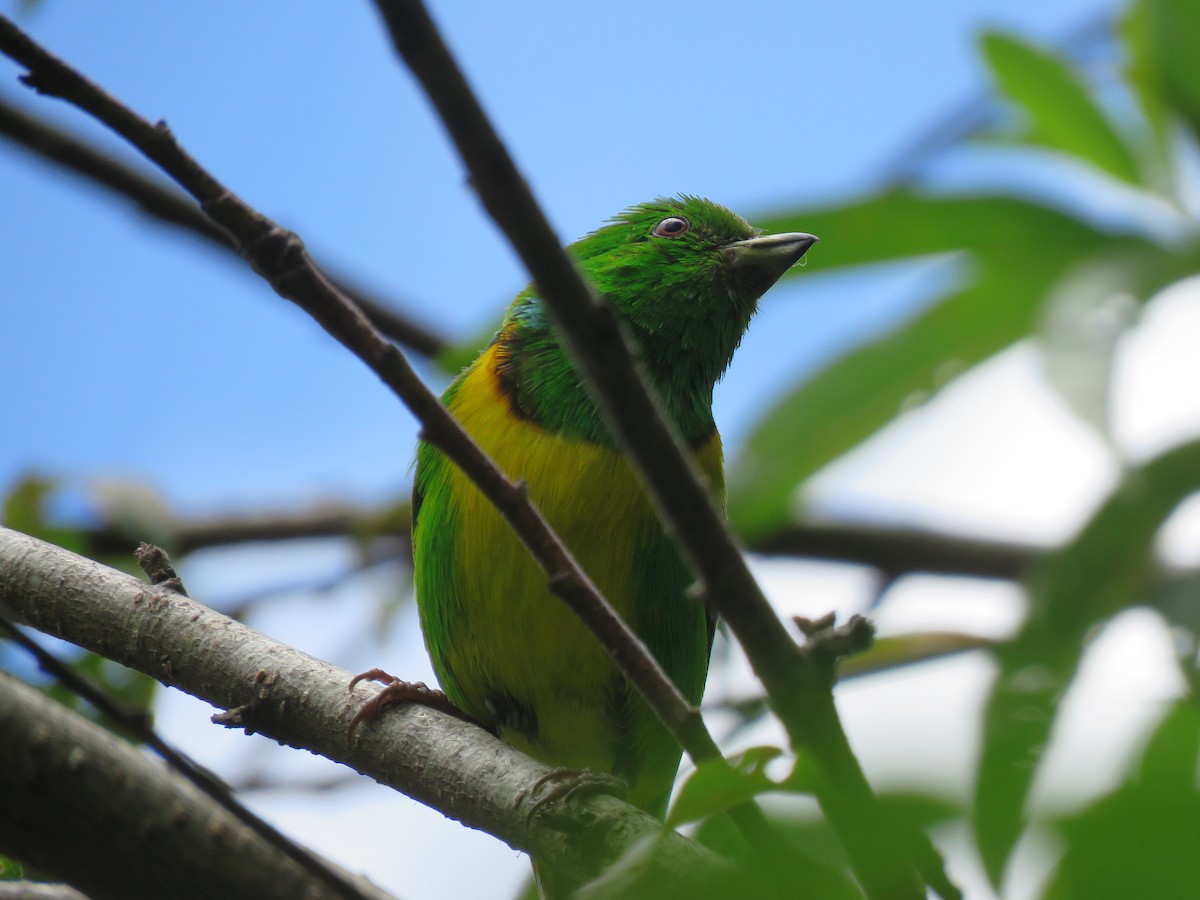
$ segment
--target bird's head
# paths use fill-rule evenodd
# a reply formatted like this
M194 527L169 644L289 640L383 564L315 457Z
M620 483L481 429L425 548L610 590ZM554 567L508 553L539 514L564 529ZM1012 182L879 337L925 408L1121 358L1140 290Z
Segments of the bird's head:
M685 356L694 357L682 370L698 367L704 371L693 373L712 384L726 368L762 296L818 239L811 234L795 233L760 236L744 219L718 204L693 196L682 195L633 206L569 248L586 276L625 317L651 369L678 371Z

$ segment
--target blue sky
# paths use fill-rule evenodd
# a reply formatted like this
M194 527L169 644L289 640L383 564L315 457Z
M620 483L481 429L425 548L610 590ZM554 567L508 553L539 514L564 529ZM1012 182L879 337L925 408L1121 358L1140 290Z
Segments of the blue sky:
M564 240L573 240L628 204L666 192L708 195L747 216L870 190L901 147L986 82L972 38L984 26L1008 27L1050 41L1098 12L1095 2L925 2L902 4L616 3L601 7L557 3L433 4L433 11ZM415 431L410 418L368 372L242 266L140 217L127 206L0 142L0 202L8 227L0 249L0 370L11 385L0 455L0 486L34 468L81 485L94 476L146 481L182 511L224 509L342 495L368 499L392 496L406 485ZM301 234L318 259L350 272L454 335L484 328L526 280L512 254L472 197L459 163L414 83L394 57L370 4L282 3L179 5L114 1L101 5L45 0L17 20L48 46L150 119L166 118L185 147L249 202ZM905 311L919 292L920 274L884 270L864 279L820 278L819 247L799 283L771 294L718 395L718 419L731 446L788 379ZM2 94L140 163L122 144L63 103L36 98L16 83L17 67L0 59Z

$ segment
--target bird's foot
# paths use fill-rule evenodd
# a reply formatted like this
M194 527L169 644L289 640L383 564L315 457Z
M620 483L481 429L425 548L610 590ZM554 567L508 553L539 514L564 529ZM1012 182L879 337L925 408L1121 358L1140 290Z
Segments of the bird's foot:
M359 726L373 721L385 708L403 703L417 703L473 723L473 719L454 705L442 691L433 689L421 682L406 682L378 668L373 668L354 677L348 686L351 692L359 682L367 680L379 682L386 686L382 690L363 704L350 723L348 733L351 738Z
M515 802L519 805L528 797L535 797L526 817L530 820L547 804L576 797L603 794L625 799L629 790L627 783L618 776L586 769L555 768L536 782L531 788L518 794Z

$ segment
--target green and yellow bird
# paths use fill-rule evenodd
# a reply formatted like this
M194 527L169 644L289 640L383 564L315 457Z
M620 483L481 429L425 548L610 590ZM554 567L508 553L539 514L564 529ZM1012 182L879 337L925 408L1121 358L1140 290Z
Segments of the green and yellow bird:
M441 686L451 702L504 740L553 766L614 774L629 784L629 801L662 818L682 751L573 613L547 590L546 578L500 516L461 471L431 444L418 448L413 507L413 541L416 593L425 640ZM648 647L690 702L699 703L705 684L714 622L710 613L687 593L693 577L659 522L629 463L621 455L532 285L517 296L493 342L448 386L442 402L509 476L527 481L531 497L605 596ZM762 295L818 239L801 233L760 236L745 220L717 204L689 195L634 206L568 248L585 277L620 312L653 389L718 496L723 495L722 447L711 410L714 387L730 363Z

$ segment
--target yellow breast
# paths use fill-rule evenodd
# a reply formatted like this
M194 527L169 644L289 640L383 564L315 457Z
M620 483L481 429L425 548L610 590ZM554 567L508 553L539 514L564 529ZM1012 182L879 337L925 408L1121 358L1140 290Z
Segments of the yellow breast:
M538 746L531 746L518 735L506 734L505 738L555 765L611 771L611 741L605 740L607 693L619 675L597 642L562 601L546 591L547 578L496 511L457 467L452 467L450 493L460 510L452 539L458 596L452 599L464 612L446 660L465 696L453 698L482 723L496 722L496 685L537 712ZM510 477L526 481L532 499L615 609L628 620L641 574L634 570L635 549L661 529L632 469L620 454L593 443L553 434L515 414L495 372L495 346L471 367L449 407L467 430ZM715 437L696 454L703 468L719 479L721 460L720 439Z

